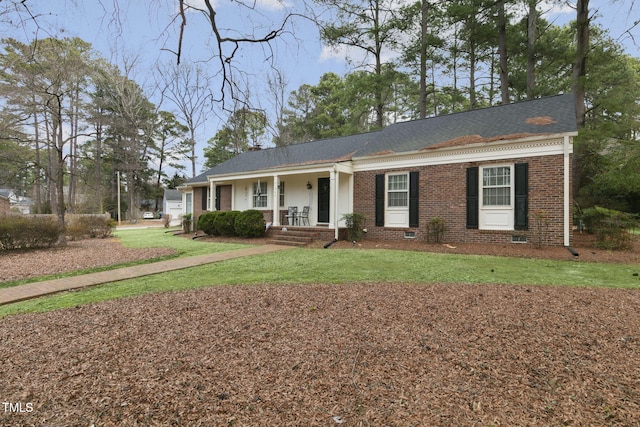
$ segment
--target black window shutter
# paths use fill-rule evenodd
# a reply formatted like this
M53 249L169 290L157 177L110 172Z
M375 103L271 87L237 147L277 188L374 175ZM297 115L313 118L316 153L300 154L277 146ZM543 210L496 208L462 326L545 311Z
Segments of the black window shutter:
M208 206L208 200L207 195L208 191L208 187L203 187L202 190L201 196L202 210L205 211L207 210Z
M377 174L375 180L375 226L384 226L384 214L385 208L384 204L385 198L385 174Z
M419 172L415 171L416 172L410 172L409 177L409 227L418 227L419 225Z
M469 229L479 229L479 167L468 167L466 174L466 179L467 183L466 188L466 203L467 207L466 222L466 227Z
M528 230L528 163L519 163L515 165L515 211L514 226L515 230Z

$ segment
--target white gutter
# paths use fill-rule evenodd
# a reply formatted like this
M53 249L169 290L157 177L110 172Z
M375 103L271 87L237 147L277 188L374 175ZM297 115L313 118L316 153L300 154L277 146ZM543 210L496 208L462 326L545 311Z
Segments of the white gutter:
M333 202L333 212L334 216L333 220L334 224L334 239L338 241L339 233L339 211L338 207L339 197L339 188L340 184L338 166L337 164L334 164L332 174L333 177L334 191L332 195L333 197L332 204Z
M564 230L563 234L564 238L564 247L570 246L571 209L570 188L571 167L570 160L570 154L572 150L570 148L570 136L567 135L563 137L564 164Z

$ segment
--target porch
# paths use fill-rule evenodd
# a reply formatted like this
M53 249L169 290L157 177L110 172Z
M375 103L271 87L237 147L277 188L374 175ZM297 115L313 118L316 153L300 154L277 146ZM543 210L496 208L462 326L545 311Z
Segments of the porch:
M337 228L343 224L342 216L353 211L353 172L350 164L331 164L308 168L297 168L275 172L258 172L250 174L218 176L209 177L209 203L209 210L241 210L254 209L262 211L272 230L308 228L318 231L323 238L328 235L329 240L337 236Z

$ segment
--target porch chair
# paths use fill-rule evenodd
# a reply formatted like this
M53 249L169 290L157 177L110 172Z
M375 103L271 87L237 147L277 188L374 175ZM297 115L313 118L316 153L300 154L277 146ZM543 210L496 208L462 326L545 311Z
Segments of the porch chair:
M298 210L297 206L289 206L287 215L285 216L288 220L288 225L295 225L298 221L298 217L297 210Z
M303 209L302 213L298 217L302 220L302 224L303 226L306 221L306 225L310 225L309 220L309 215L310 207L308 206L304 206Z

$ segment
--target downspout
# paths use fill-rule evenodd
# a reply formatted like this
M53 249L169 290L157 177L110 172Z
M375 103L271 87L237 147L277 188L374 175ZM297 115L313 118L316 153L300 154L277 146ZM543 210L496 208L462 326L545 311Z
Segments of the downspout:
M339 195L339 176L337 164L333 164L334 186L335 190L333 195L334 209L333 208L334 216L334 241L338 241L339 231L339 217L338 219L339 213L338 205Z
M563 146L564 160L564 211L564 247L570 247L570 231L571 221L570 212L571 214L570 186L571 167L570 160L570 136L564 136Z

